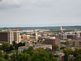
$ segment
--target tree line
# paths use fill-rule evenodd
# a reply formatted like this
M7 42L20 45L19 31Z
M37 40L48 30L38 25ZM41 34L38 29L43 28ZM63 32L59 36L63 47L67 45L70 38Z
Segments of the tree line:
M34 49L33 47L29 47L29 48L24 50L21 52L18 51L18 47L21 46L25 45L21 43L17 44L14 42L13 41L13 45L7 44L4 43L4 44L0 46L0 61L57 61L57 58L53 56L53 55L50 51L49 49L45 49L41 48Z

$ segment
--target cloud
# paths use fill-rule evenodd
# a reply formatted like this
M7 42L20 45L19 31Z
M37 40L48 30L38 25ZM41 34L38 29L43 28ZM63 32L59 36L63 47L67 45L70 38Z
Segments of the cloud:
M49 7L50 6L49 2L50 3L54 0L20 0L22 5L26 6L35 7L40 7L38 8L43 7Z
M37 8L44 7L49 7L51 5L49 3L53 0L0 0L0 9L11 8L15 8L13 7L18 8L16 7L20 8L19 7L27 8L28 6L28 8L35 7L39 7Z
M0 3L0 9L11 8L15 7L19 7L20 3L18 0L1 0Z
M3 10L0 9L0 20L3 20L1 21L0 22L2 24L35 24L33 25L38 24L56 24L54 25L62 24L64 23L65 25L72 24L72 25L75 24L80 24L81 22L81 0L1 0L0 3L0 8L9 8L8 10L6 9L7 10L3 9ZM17 8L18 7L18 9L14 9ZM11 9L12 7L13 9Z

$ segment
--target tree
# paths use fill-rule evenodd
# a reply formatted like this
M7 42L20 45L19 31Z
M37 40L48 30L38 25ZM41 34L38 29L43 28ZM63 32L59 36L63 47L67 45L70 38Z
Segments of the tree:
M79 54L75 57L75 61L81 61L81 54Z
M0 57L0 61L9 61L7 60L2 57Z
M18 56L18 61L31 61L31 56L30 55L26 53L27 54L23 53L20 53Z
M49 61L49 55L44 49L40 48L39 48L35 50L32 57L32 61Z
M12 42L14 50L18 50L18 44L14 41Z
M34 51L33 47L31 45L28 49L23 51L23 53L26 53L32 56L32 55Z
M24 52L17 53L13 53L13 51L11 55L11 53L9 54L5 53L4 55L1 51L0 54L0 61L57 61L57 59L58 58L54 57L54 55L45 49L41 48L33 49L33 47L29 47L28 49L23 51ZM17 51L18 52L16 49L15 52ZM4 52L5 52L5 51L4 50Z
M20 53L17 55L15 54L11 55L11 61L31 61L31 56L29 54L25 53ZM14 57L14 58L13 59L13 57Z
M71 54L72 56L74 52L74 50L70 48L66 48L62 51L64 51L64 61L68 61L68 57L69 59Z
M69 54L73 54L74 51L70 48L66 48L62 51L65 53L69 55Z
M50 53L49 52L42 48L39 48L35 49L32 57L32 61L57 61L56 57L55 57Z
M0 49L4 51L5 53L9 53L12 49L13 51L13 46L8 43L3 43L0 47Z
M52 51L54 55L55 51L59 50L58 49L58 45L54 44L52 44Z

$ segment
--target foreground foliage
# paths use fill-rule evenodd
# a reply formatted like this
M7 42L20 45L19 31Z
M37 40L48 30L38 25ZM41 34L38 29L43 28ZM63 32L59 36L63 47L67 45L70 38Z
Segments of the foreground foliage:
M16 48L13 53L12 49L11 51L10 49L8 53L8 50L4 50L10 47L10 48L12 48L8 45L9 46L5 45L3 46L2 47L0 51L0 61L57 61L57 58L52 55L52 53L45 49L41 48L33 49L33 47L29 47L29 48L21 52L19 52Z

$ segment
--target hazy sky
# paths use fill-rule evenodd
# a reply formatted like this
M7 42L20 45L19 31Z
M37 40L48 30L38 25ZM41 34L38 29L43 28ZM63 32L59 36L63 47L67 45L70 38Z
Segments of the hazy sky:
M0 27L11 26L49 26L56 25L54 26L65 25L81 25L81 0L0 0Z

